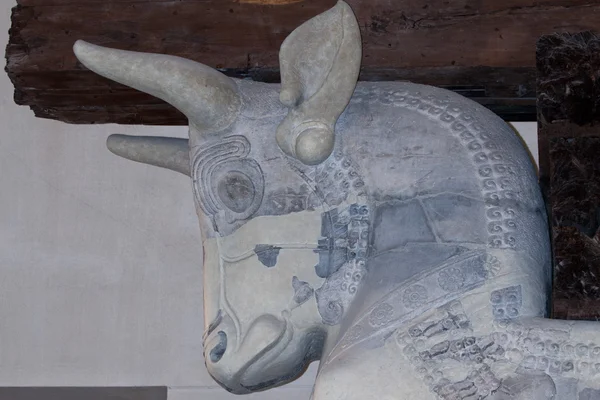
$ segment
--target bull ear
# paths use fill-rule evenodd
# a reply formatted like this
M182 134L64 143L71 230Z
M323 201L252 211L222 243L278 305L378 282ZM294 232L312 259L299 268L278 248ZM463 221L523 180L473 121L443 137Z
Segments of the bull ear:
M362 54L360 31L357 21L350 7L344 1L339 1L333 8L304 23L289 35L283 43L280 50L281 86L280 101L291 110L277 129L277 141L281 149L287 154L308 165L315 165L321 163L331 154L334 144L334 131L335 123L350 101L358 79Z

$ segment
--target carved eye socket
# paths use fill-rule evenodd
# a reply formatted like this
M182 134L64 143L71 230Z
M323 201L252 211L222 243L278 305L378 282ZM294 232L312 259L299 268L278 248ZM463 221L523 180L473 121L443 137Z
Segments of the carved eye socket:
M246 175L238 171L232 171L222 178L217 187L217 192L222 202L231 210L237 213L241 213L248 209L253 203L255 197L256 191L255 187L251 179Z
M192 171L193 175L195 197L204 214L211 216L220 214L219 219L221 224L231 224L237 221L244 221L251 217L261 206L264 194L265 179L262 171L257 161L248 157L250 152L250 144L244 136L230 136L211 146L201 148L193 157Z

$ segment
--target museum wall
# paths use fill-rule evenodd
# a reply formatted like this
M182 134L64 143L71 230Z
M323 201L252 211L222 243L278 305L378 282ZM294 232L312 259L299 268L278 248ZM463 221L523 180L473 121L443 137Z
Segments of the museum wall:
M0 264L0 386L126 386L165 385L170 387L169 400L239 398L225 392L212 381L206 371L201 349L202 319L201 246L189 180L182 175L117 158L105 149L105 138L112 133L185 136L187 128L102 125L76 126L35 118L29 108L16 106L12 99L13 87L3 72L0 77ZM290 385L271 392L245 397L251 399L308 399L316 370L314 365L304 377ZM7 43L10 13L15 0L1 0L0 43ZM515 124L537 158L536 123Z

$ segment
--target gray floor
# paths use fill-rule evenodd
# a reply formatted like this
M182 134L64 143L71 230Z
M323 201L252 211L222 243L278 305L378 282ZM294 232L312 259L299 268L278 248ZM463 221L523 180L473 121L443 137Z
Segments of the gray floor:
M9 388L5 387L0 389L0 400L167 400L167 387L121 388L73 388L47 387L25 388Z

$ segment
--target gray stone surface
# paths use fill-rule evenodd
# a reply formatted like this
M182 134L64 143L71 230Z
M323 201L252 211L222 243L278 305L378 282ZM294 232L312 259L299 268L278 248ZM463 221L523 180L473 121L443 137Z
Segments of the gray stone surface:
M282 86L232 80L204 66L171 57L110 50L78 42L74 51L84 64L100 74L165 98L190 116L190 171L203 241L205 321L204 348L208 371L216 381L233 393L249 393L281 385L299 376L311 361L321 361L312 399L551 399L571 392L590 397L600 389L600 347L595 344L600 326L592 323L544 320L551 272L546 218L533 164L517 136L502 120L474 102L442 89L402 82L356 83L360 43L355 21L348 6L340 1L334 8L299 27L281 47ZM139 160L161 165L152 154L141 153ZM137 152L121 148L129 156Z

